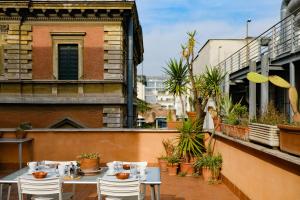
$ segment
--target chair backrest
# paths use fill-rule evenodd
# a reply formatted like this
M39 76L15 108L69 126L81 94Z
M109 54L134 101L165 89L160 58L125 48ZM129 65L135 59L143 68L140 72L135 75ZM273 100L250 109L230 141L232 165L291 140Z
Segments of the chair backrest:
M38 195L46 195L57 194L59 199L60 200L62 200L62 181L59 177L51 179L43 180L36 180L23 177L19 177L18 180L18 186L19 200L23 200L23 194Z
M136 199L140 199L141 194L140 193L140 181L138 180L134 180L116 181L108 180L98 179L97 184L97 188L98 196L99 200L101 200L102 195L113 197L136 197Z

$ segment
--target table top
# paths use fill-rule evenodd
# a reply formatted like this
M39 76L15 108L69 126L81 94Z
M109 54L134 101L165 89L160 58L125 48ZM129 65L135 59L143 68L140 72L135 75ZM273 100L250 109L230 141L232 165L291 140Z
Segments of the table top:
M34 139L32 138L25 138L21 139L13 138L0 138L0 143L22 143L26 142L31 141Z
M64 180L64 184L96 184L98 178L101 178L105 176L108 167L104 167L102 171L99 174L91 176L81 176L80 179L68 180ZM147 167L146 170L146 180L144 180L140 181L144 184L153 185L157 185L161 184L160 175L160 169L157 167ZM0 183L17 183L17 177L18 177L27 173L28 171L28 167L25 167L4 177L0 179Z

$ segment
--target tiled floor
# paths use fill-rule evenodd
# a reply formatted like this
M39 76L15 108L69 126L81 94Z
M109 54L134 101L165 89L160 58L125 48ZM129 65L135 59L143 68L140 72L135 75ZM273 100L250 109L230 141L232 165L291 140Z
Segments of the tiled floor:
M201 177L197 178L193 177L184 177L170 176L165 173L160 174L162 179L161 192L161 200L223 200L237 200L238 198L223 184L210 185L204 182ZM96 199L96 186L88 185L76 185L76 191L75 200L92 200ZM17 200L17 189L16 185L13 185L11 200ZM147 187L147 192L146 199L150 200L150 191ZM4 200L6 197L7 187L4 187ZM70 187L64 189L66 191L70 190ZM5 175L2 172L0 175L1 176Z

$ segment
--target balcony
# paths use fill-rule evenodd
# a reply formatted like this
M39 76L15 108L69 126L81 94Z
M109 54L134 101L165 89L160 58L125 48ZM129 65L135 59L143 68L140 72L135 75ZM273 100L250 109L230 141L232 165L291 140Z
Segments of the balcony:
M297 199L300 195L298 188L300 181L299 175L300 159L296 157L285 154L279 155L275 151L249 142L236 139L226 136L221 133L217 133L214 142L214 151L222 154L223 160L223 164L221 172L222 184L210 185L202 180L202 177L187 177L169 176L166 172L161 172L162 183L161 188L161 200L177 200L184 199L188 200L207 199L258 199ZM34 160L74 160L76 156L83 152L99 152L101 156L101 161L102 165L113 160L139 161L144 160L148 161L149 165L153 166L157 166L157 158L163 151L162 139L175 138L179 132L174 130L130 129L41 129L34 129L29 131L27 137L34 139L31 145L28 144L24 146L23 157L23 166L27 161ZM18 156L17 147L11 144L1 144L0 149L0 171L2 176L18 168ZM77 188L76 199L96 199L96 186L81 186ZM3 137L14 138L14 129L2 129ZM16 199L17 191L14 185L12 199ZM150 191L148 190L146 199L150 199ZM66 190L71 189L67 186Z
M243 47L233 54L218 64L218 66L223 68L229 74L236 72L249 66L250 61L255 62L259 65L261 61L262 55L268 55L272 65L272 62L278 64L275 62L283 58L289 58L299 52L300 48L300 33L299 28L295 20L296 16L292 14L286 18L276 24L254 39L248 39L248 44Z

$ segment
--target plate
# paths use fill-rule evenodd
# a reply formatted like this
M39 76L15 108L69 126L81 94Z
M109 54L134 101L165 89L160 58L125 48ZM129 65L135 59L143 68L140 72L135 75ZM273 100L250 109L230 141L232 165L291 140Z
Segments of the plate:
M103 169L101 168L97 169L99 170L91 171L83 171L80 169L79 168L78 174L86 176L91 176L99 174Z

